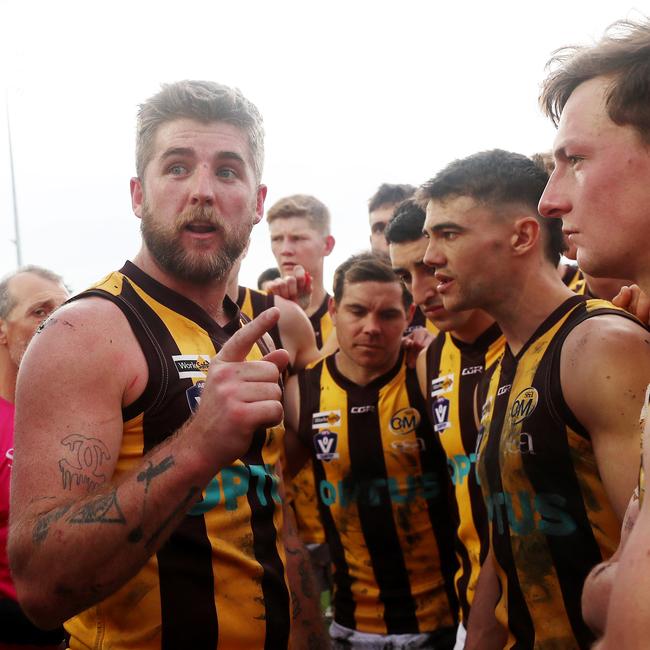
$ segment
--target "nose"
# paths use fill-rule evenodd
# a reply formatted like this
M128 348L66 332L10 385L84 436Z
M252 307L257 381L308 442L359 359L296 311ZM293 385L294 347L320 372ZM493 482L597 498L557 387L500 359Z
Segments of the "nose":
M200 164L195 168L193 176L193 182L191 200L192 205L204 206L206 205L211 206L214 202L214 174L208 164Z
M539 202L538 209L539 213L544 217L549 218L560 218L569 213L572 207L568 196L562 185L560 177L554 172L551 176L544 190Z
M436 282L432 274L426 273L426 269L422 272L413 274L410 290L411 290L414 303L419 306L426 304L428 298L436 293L434 285Z
M363 330L365 334L370 335L377 335L380 331L380 321L378 316L371 312L366 315L363 325Z
M279 251L281 255L290 256L294 255L294 246L292 241L288 237L284 237L281 242Z
M436 268L444 266L445 262L444 256L436 240L435 236L431 236L428 240L428 244L423 259L423 263L428 266Z

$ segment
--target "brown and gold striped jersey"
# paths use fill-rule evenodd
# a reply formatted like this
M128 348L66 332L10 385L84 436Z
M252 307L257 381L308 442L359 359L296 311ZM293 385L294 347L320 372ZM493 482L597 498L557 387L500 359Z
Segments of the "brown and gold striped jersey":
M487 370L503 356L505 340L495 323L472 343L461 342L448 332L441 332L427 350L426 363L428 412L435 430L445 451L453 488L451 507L457 511L458 523L456 544L459 568L455 578L455 583L463 621L467 621L481 565L487 554L489 544L486 513L483 497L476 473L476 449L478 416L476 412L476 393L478 385Z
M612 555L619 541L620 525L604 490L589 433L576 418L564 400L560 379L560 356L563 343L573 328L588 318L604 314L633 318L605 301L573 296L560 305L540 326L516 356L506 347L502 362L495 367L484 404L479 439L478 469L490 524L490 541L502 587L496 615L509 633L507 649L590 648L595 639L581 617L581 592L586 575L598 563Z
M453 544L453 520L448 507L450 484L444 453L426 415L426 404L420 392L415 371L408 369L402 357L389 372L365 386L356 385L341 374L336 367L334 354L298 374L300 395L300 417L299 436L312 451L319 507L335 569L334 621L345 627L369 633L392 634L430 632L456 624L457 606L452 580L457 567Z
M133 578L111 596L67 622L71 648L98 648L150 650L164 648L220 649L287 648L290 629L290 598L285 575L281 501L276 467L283 442L284 427L257 430L247 454L231 466L220 470L205 488L201 500L193 506L170 537ZM225 305L233 319L223 328L195 303L154 280L129 261L122 268L76 298L96 296L110 300L119 307L128 320L147 360L149 380L142 396L123 410L123 436L115 473L116 478L138 466L145 454L179 429L197 407L211 358L241 325L239 310L227 299ZM257 360L268 350L260 340L248 357Z

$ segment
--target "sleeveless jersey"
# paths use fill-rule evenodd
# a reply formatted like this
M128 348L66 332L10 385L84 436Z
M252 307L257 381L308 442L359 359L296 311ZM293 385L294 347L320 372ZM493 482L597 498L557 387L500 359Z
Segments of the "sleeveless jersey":
M316 344L318 349L320 350L331 334L334 327L328 309L330 295L326 294L323 301L316 311L309 317L316 337Z
M453 576L457 567L453 546L453 523L447 503L450 487L444 454L428 423L425 402L420 392L415 371L408 369L402 357L390 371L364 387L354 384L337 371L334 354L298 374L300 393L300 417L299 436L312 451L319 506L334 566L334 619L340 625L366 633L397 634L432 632L456 624L457 603L453 585Z
M480 569L489 549L489 543L486 512L483 497L476 473L476 448L478 415L476 411L476 393L478 385L486 370L495 364L503 354L506 341L495 323L490 327L473 343L465 343L456 339L448 332L441 332L427 349L426 364L428 412L445 452L453 486L451 508L457 512L458 522L456 546L459 568L455 578L455 585L463 621L467 621Z
M319 544L325 542L325 534L321 524L316 501L313 473L310 463L303 468L289 481L285 483L286 494L295 514L297 527L301 538L305 543L315 543ZM252 289L239 286L237 303L242 313L252 319L256 317L265 310L274 306L274 296ZM277 349L283 347L277 323L269 332ZM290 364L287 370L291 373L292 369Z
M502 362L494 370L487 393L480 430L478 468L490 522L490 538L502 587L501 595L496 611L497 618L509 632L507 648L527 649L558 648L589 648L595 639L581 617L581 592L587 574L598 563L611 556L619 542L620 524L607 498L599 473L589 433L576 418L564 400L560 380L560 353L567 335L585 319L604 314L615 314L634 320L632 316L605 301L573 296L560 305L540 326L515 357L507 346Z
M242 313L250 319L253 320L263 312L275 305L274 295L246 287L239 286L238 289L237 305ZM280 335L278 323L268 332L274 343L276 349L284 348Z
M282 517L278 480L275 470L283 441L284 429L280 426L256 432L248 452L231 466L221 470L205 488L202 499L192 507L172 535L133 578L111 596L67 622L71 648L125 650L142 650L188 648L207 650L220 649L287 648L290 628L290 601L284 566L284 548L281 537ZM75 297L98 296L112 301L126 316L146 358L150 378L142 396L123 410L124 431L115 473L116 478L140 465L143 456L183 425L197 405L211 358L243 322L235 305L227 299L223 305L235 314L229 324L222 328L195 303L159 283L128 261L121 270L108 276L95 287ZM248 357L257 360L268 350L260 340Z

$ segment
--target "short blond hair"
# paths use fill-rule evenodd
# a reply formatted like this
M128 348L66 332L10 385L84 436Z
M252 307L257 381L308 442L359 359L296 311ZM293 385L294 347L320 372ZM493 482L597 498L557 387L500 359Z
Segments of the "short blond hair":
M330 214L328 208L319 200L313 196L302 194L297 194L280 199L274 203L267 212L266 219L269 224L278 219L297 217L305 218L311 225L316 230L325 235L330 235Z

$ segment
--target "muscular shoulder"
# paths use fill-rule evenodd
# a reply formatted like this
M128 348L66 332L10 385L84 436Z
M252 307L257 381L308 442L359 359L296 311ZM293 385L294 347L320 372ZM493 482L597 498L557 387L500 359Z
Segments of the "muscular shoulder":
M105 383L107 390L111 385L124 387L124 400L129 404L129 391L138 390L138 378L146 380L146 362L127 319L118 307L110 301L96 297L89 297L66 304L45 321L32 341L21 364L21 375L29 375L33 373L54 375L48 379L55 384L69 374L80 382L85 378L96 378Z
M600 315L586 320L575 327L567 337L562 349L561 360L561 384L567 403L588 430L615 417L621 419L621 414L629 411L631 420L637 419L646 385L650 376L650 336L646 329L635 321L615 315Z
M578 371L582 368L588 368L595 365L603 366L607 360L617 365L630 362L637 353L641 355L640 361L650 358L650 333L640 324L628 318L612 314L604 314L587 319L578 325L569 333L563 346L562 353L563 364L567 362Z

